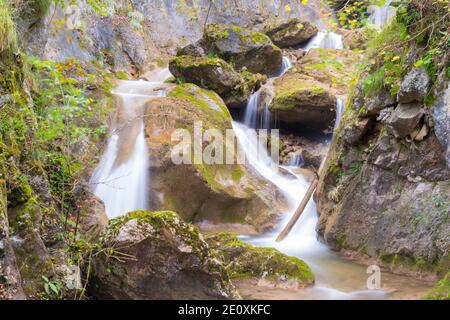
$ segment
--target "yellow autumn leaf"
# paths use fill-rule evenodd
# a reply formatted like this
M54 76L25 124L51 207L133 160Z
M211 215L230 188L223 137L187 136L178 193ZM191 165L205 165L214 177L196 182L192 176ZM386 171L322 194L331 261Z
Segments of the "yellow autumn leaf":
M307 5L308 1L309 0L301 0L301 4L303 5Z
M400 58L400 56L394 56L392 59L393 62L398 61Z
M290 13L291 12L291 8L289 4L286 4L284 8L287 13Z

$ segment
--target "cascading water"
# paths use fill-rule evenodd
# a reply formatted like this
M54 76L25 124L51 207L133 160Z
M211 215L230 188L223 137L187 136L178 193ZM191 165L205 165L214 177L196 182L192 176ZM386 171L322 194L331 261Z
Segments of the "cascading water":
M275 78L271 78L256 92L251 95L247 104L245 111L244 119L244 123L247 127L257 129L259 128L270 129L272 122L272 117L271 113L269 109L270 102L272 101L274 93L273 92L273 82ZM278 78L285 74L288 70L292 68L292 63L287 57L283 57L281 70L277 76Z
M153 97L165 95L161 88L163 81L168 75L168 69L153 74L154 82L144 81L121 81L118 87L112 91L117 108L114 120L110 128L111 136L108 141L106 150L90 181L91 188L95 194L104 202L107 215L111 219L131 211L148 209L149 200L148 195L149 168L147 143L145 139L143 119L143 107L146 102Z
M336 117L334 127L334 131L337 129L340 123L345 107L345 100L341 98L337 98L336 113Z
M387 24L394 18L396 11L395 7L390 6L392 0L386 0L385 4L382 6L373 5L369 6L367 11L369 12L368 23L369 23L373 25L378 29L382 28Z
M284 241L280 242L275 241L278 234L290 219L308 189L309 184L303 176L297 174L290 170L277 170L277 164L273 163L265 147L257 142L253 136L257 133L249 128L270 129L270 115L264 114L270 112L266 102L261 122L259 102L261 89L249 99L243 123L232 122L237 139L245 153L248 164L252 167L262 176L274 184L287 200L288 208L282 215L282 221L275 230L259 236L240 236L242 240L257 246L268 247L274 247L289 255L296 256L304 260L309 264L316 276L316 285L311 288L295 291L289 295L285 292L277 293L276 289L269 291L265 290L261 291L252 287L248 288L241 288L244 295L248 292L253 298L257 292L259 296L270 299L283 297L296 299L384 299L389 294L383 290L367 290L366 285L367 276L365 267L344 259L334 253L324 244L317 239L316 228L318 217L314 201L310 200L303 213L290 233ZM342 40L340 36L335 34L329 36L324 33L319 35L306 47L309 49L317 46L324 47L342 48ZM401 286L405 289L404 278L390 274L384 276L392 287ZM343 99L337 99L335 129L339 124L344 108L345 103ZM284 65L281 75L286 71ZM412 284L411 289L415 286L421 284ZM391 297L395 298L395 295L391 293ZM297 159L292 163L297 164Z
M319 31L316 36L311 39L306 45L303 49L307 51L314 48L340 49L343 49L343 45L342 36L334 32L330 31L326 32L322 31Z

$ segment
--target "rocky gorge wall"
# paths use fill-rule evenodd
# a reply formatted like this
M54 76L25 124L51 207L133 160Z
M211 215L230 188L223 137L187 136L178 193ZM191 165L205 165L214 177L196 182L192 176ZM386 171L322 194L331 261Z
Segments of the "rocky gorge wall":
M413 2L400 8L395 21L370 44L367 63L347 104L343 119L332 142L325 169L325 173L321 179L316 197L320 218L317 228L320 236L333 248L369 261L374 258L380 263L394 270L409 269L418 272L445 274L449 269L450 214L450 164L448 160L449 112L449 60L448 39L434 34L434 30L448 30L449 20L445 17L430 30L422 23L433 21L445 7L445 3L433 10L430 6L421 14L416 14L420 4ZM415 36L419 32L425 33L425 37Z

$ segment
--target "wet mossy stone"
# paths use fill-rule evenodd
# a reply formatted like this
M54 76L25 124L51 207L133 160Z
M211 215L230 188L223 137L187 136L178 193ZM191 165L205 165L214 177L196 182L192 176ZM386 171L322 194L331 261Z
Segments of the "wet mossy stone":
M281 48L285 48L294 46L299 45L307 41L313 37L318 33L318 28L314 25L307 21L302 20L297 18L292 18L273 24L269 25L264 29L265 33L269 36L273 43Z
M262 82L266 80L266 77L259 74L253 74L246 72L239 73L235 71L231 65L222 59L218 58L201 57L195 56L184 55L177 57L170 61L169 66L170 71L177 79L178 83L192 83L200 87L214 91L222 98L227 106L231 108L244 106L250 95L260 86Z
M287 256L276 249L272 248L255 247L239 240L235 233L222 232L220 233L213 233L205 235L207 243L215 250L215 254L223 261L231 277L238 280L255 279L257 280L262 279L277 283L295 282L300 287L305 287L314 284L315 279L314 275L308 265L302 260L296 257Z
M282 53L281 49L274 45L268 36L260 32L248 30L240 27L216 23L211 23L206 26L204 34L202 38L198 43L208 55L215 55L225 60L233 65L235 69L239 71L245 67L249 72L270 75L278 73L282 64ZM186 52L186 50L181 50L181 52Z
M102 299L235 299L240 297L231 283L225 269L211 254L207 244L195 226L184 222L174 211L136 211L112 220L104 236L100 253L94 258L94 277L93 281L94 297Z

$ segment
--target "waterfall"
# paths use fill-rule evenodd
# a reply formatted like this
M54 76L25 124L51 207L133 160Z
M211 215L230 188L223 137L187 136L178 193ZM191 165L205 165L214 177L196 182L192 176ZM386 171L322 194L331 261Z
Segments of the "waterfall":
M322 31L319 31L318 34L309 41L303 49L307 51L314 48L318 48L339 49L343 49L343 45L342 36L334 32L330 31L326 32Z
M272 78L257 91L251 95L248 102L245 110L244 119L244 123L247 127L257 129L271 129L272 119L271 113L269 107L274 95L273 90L273 82L276 77ZM279 73L277 77L280 77L285 74L288 70L292 68L292 63L287 57L283 57L282 66Z
M289 166L294 167L300 167L304 164L304 160L301 154L299 153L294 153L289 162Z
M385 4L382 6L373 5L369 6L367 11L369 12L368 23L369 23L373 25L378 29L382 28L387 24L394 18L396 11L395 7L390 6L392 0L386 0Z
M334 131L337 129L340 123L345 107L345 100L341 98L337 98L336 113L336 117L334 127Z
M115 119L110 128L111 135L107 143L106 150L99 164L91 177L90 184L93 193L104 202L107 215L111 219L132 211L149 209L148 186L149 178L149 158L147 144L145 137L143 116L144 112L143 107L146 102L153 97L161 96L165 94L161 87L163 78L167 77L168 72L165 68L154 73L152 77L155 81L151 82L142 80L136 81L120 81L119 86L112 91L116 107Z

